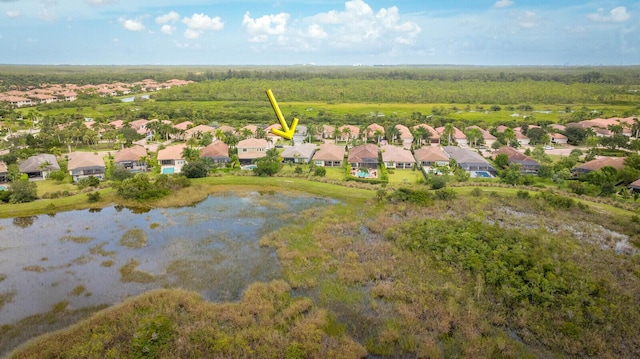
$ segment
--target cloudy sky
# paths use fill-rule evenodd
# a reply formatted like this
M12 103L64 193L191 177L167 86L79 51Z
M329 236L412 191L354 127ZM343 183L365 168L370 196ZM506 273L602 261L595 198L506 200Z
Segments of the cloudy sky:
M133 65L137 64L198 65L279 65L302 64L335 65L451 64L490 65L621 65L640 64L640 0L599 0L587 1L565 0L358 0L343 1L308 0L242 1L218 0L0 0L0 64L42 64Z

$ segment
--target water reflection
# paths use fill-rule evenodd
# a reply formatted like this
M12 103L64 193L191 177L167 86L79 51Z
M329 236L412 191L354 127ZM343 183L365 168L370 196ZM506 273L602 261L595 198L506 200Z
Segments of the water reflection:
M120 302L127 297L160 287L177 287L200 292L205 298L215 301L237 300L248 284L257 281L267 281L281 277L279 264L273 249L259 247L258 239L263 234L276 229L283 223L281 219L290 218L308 208L329 204L328 200L304 197L286 197L281 194L251 192L247 193L225 193L212 196L192 207L170 208L145 210L116 207L105 208L99 211L75 211L58 213L55 218L46 216L0 219L0 275L4 276L0 290L15 293L0 309L0 325L13 324L31 315L49 311L52 306L63 301L68 302L70 308L76 309ZM36 322L30 330L39 335ZM0 348L5 343L0 338Z

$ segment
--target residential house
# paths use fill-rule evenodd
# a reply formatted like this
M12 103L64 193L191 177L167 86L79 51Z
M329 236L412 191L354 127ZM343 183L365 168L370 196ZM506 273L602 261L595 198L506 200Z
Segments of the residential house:
M334 126L326 125L322 125L322 138L325 139L330 138L334 138L334 134L335 128Z
M413 127L414 131L415 130L419 128L423 128L429 132L429 139L430 143L436 145L440 143L440 139L441 137L439 133L432 127L426 124L419 124ZM426 144L422 139L421 142L423 145Z
M181 131L185 131L193 125L194 124L190 121L183 121L173 126L176 130Z
M514 131L515 137L515 138L520 145L524 146L529 145L530 141L530 139L519 131Z
M214 127L206 125L199 125L188 129L184 132L184 136L185 140L192 138L200 139L204 133L210 133L212 134L214 139L215 139L215 134L216 130Z
M122 149L115 154L114 161L115 166L121 166L133 173L140 172L146 172L148 168L147 163L147 150L142 146L134 146Z
M138 134L144 135L146 136L150 134L150 132L147 128L146 126L149 121L145 119L140 119L130 122L129 124L131 128L135 129Z
M215 140L209 145L201 149L200 152L201 158L205 159L209 161L214 164L225 164L230 161L229 152L229 146L223 142L219 140Z
M0 161L0 183L4 183L8 181L8 167L5 162Z
M576 123L568 123L565 127L571 127L588 128L592 130L597 136L601 137L605 137L612 136L613 132L610 130L610 126L622 126L622 132L624 135L631 136L631 130L634 123L632 116L627 118L611 118L605 119L599 118L581 121Z
M221 125L223 126L219 126L216 130L220 130L221 132L226 134L227 133L235 134L236 130L233 127L225 125Z
M30 106L32 105L32 101L30 99L22 97L14 96L5 96L1 98L0 97L0 101L5 102L7 102L13 106L16 107Z
M242 165L249 164L254 161L258 159L266 156L266 153L269 148L269 142L265 139L260 139L250 138L238 142L236 146L238 153L238 157Z
M416 161L411 152L407 149L398 147L391 145L385 145L380 148L382 160L386 168L399 169L411 169L415 167Z
M358 138L360 135L360 131L359 127L351 125L345 125L340 127L339 126L340 135L336 140L336 141L340 141L347 142L354 138Z
M480 132L482 136L482 142L486 147L491 148L493 144L497 141L497 138L494 136L488 131L478 126L473 125L466 128L467 132L470 129L478 129Z
M541 164L514 148L509 146L503 146L497 150L493 153L494 159L500 154L504 154L507 156L509 165L514 164L519 164L521 167L521 174L537 174Z
M497 173L494 167L483 157L475 151L467 148L462 148L455 146L445 146L443 149L449 157L454 159L459 167L470 173L472 177L494 177Z
M380 142L380 138L377 137L383 137L385 133L385 131L384 127L376 123L373 123L371 124L365 128L365 132L364 135L365 135L367 139L375 139L375 142L378 143Z
M18 164L20 173L26 174L30 178L39 178L37 177L47 178L49 173L52 171L60 170L60 167L55 156L52 154L39 154L30 157L23 161Z
M411 149L411 147L413 143L414 138L412 133L411 132L407 127L403 125L398 124L394 126L399 132L399 136L402 142L402 144L403 148L407 149Z
M550 133L550 139L552 143L559 144L567 144L568 140L568 137L562 134L558 133Z
M379 163L378 156L378 146L374 144L366 144L357 146L350 149L348 157L348 162L352 168L361 168L376 169Z
M105 169L106 167L102 156L89 152L73 152L68 155L68 169L73 181L76 182L80 179L92 176L104 180L105 178Z
M109 126L110 125L116 130L117 130L121 129L124 125L124 121L122 120L116 120L109 122Z
M343 163L345 155L345 150L344 146L337 145L333 144L321 144L318 149L313 156L313 160L315 165L325 167L341 167Z
M173 126L174 130L175 128L175 133L174 138L178 140L184 140L186 139L185 134L187 129L191 127L193 123L189 121L184 121Z
M629 189L633 192L636 193L640 193L640 179L637 179L629 185ZM0 176L2 175L0 172ZM0 178L0 182L2 182L1 180ZM0 165L1 167L1 163Z
M449 166L449 157L440 146L426 146L414 151L414 156L416 160L423 168L427 169L431 167L438 166Z
M612 167L618 170L622 169L624 166L624 158L620 157L602 157L597 159L596 159L574 167L571 171L572 175L577 176L577 175L586 174L590 172L599 170L604 167Z
M300 144L285 148L281 155L283 162L298 163L309 163L313 157L317 148L315 144L308 143Z
M462 131L455 127L453 127L452 141L453 141L458 144L456 145L462 146L466 146L468 143L466 135L462 132ZM447 137L444 134L446 126L442 126L435 129L439 134L440 138ZM451 145L453 144L448 144Z
M180 144L167 147L158 151L157 159L161 167L161 174L168 174L181 173L182 167L186 164L186 160L184 158L183 153L186 146L185 144Z

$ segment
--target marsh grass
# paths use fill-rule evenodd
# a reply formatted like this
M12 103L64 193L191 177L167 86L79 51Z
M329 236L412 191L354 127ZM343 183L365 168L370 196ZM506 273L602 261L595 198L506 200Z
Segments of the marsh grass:
M67 241L71 241L77 243L88 243L94 239L94 237L86 236L64 236L59 239L64 242Z
M85 293L86 289L87 288L82 285L78 285L80 286L76 286L69 294L75 296L79 296L84 293Z
M116 252L114 251L105 251L104 246L109 244L109 242L102 242L90 248L89 249L89 253L93 255L99 255L105 257L111 257L115 256Z
M23 267L24 272L25 271L29 271L33 272L42 273L47 271L47 269L41 266L33 265L31 266L27 266Z
M0 292L0 311L6 304L11 303L16 294L16 291L2 291L4 292Z
M205 302L197 294L180 290L155 290L125 301L73 326L30 341L10 354L8 358L93 357L143 357L141 350L146 347L146 353L154 353L156 357L288 357L285 353L297 353L303 357L318 358L331 357L358 358L366 355L364 348L341 331L335 330L336 322L329 319L327 312L314 306L312 301L307 298L291 298L290 288L284 281L274 281L268 284L256 283L247 288L240 302L219 304Z
M147 244L147 236L143 229L137 228L133 228L126 231L122 236L119 242L119 244L126 247L130 249L137 249L145 247Z
M152 274L145 272L137 270L139 264L138 260L132 259L119 269L121 276L121 281L127 283L125 282L146 283L153 283L156 279Z

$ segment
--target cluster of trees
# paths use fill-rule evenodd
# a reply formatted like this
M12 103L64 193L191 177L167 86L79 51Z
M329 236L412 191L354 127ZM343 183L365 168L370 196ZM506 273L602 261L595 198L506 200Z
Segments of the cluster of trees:
M483 82L481 86L476 80L444 81L365 79L333 79L324 77L305 80L283 80L275 81L255 79L231 79L223 81L211 81L196 83L189 86L174 88L158 93L154 96L158 101L210 101L214 100L233 101L253 101L264 97L264 88L271 88L279 94L279 100L292 102L313 100L334 103L453 103L464 104L468 103L497 104L537 103L548 104L581 102L590 103L595 100L602 103L631 103L638 98L638 94L627 92L621 92L617 85L606 84L545 82L529 80L513 82Z

